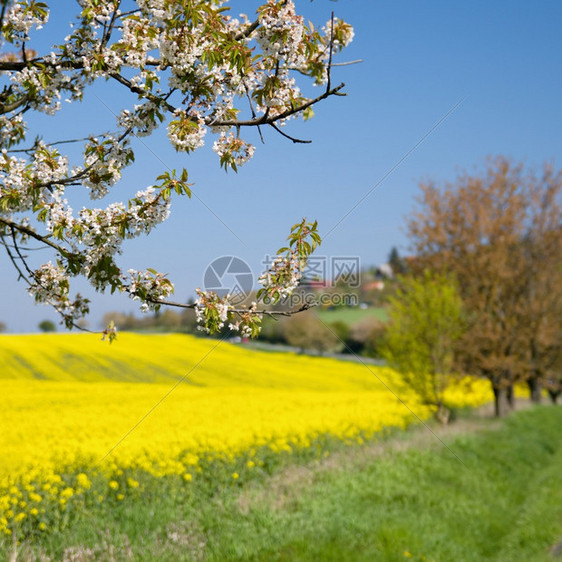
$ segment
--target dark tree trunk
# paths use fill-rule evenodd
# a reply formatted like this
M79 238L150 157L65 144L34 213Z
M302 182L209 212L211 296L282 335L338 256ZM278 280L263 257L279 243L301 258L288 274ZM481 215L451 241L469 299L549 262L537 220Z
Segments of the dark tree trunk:
M442 404L438 404L438 408L435 414L436 419L443 425L447 425L449 422L451 413L449 409L447 408Z
M510 406L508 398L508 388L502 387L493 387L495 406L495 417L502 417L506 415L510 410Z
M554 390L548 389L548 393L550 397L552 404L557 404L557 399L561 392L560 390Z
M530 393L530 398L532 402L537 404L541 402L542 389L542 385L541 381L537 378L531 378L527 380Z
M507 400L509 408L511 409L515 409L515 402L514 385L510 384L506 389Z

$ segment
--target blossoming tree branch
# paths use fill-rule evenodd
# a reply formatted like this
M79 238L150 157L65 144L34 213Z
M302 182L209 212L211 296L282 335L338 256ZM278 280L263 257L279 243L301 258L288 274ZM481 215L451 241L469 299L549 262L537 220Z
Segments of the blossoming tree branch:
M157 173L153 183L124 202L72 209L64 195L67 189L84 188L92 201L103 201L120 179L124 168L135 163L131 139L148 136L160 126L166 126L169 141L178 152L190 153L201 147L210 135L221 167L235 171L253 157L254 147L244 139L244 130L269 128L295 142L303 142L280 129L292 118L311 118L314 105L331 96L342 95L343 84L333 85L331 78L332 58L353 39L352 26L334 17L318 29L297 14L292 0L270 0L259 7L254 18L232 16L224 0L148 0L126 1L77 0L76 17L67 36L45 54L33 50L33 37L43 27L48 27L49 9L47 2L0 0L2 41L0 60L0 240L15 268L37 302L53 305L68 329L89 312L89 300L72 292L72 280L83 275L97 291L123 292L141 303L143 310L158 310L162 305L193 306L203 329L212 333L227 325L255 337L263 314L272 313L259 308L259 302L242 309L230 305L229 297L199 290L195 304L185 305L168 300L174 289L172 282L156 270L125 269L117 262L124 240L146 234L169 216L172 198L191 195L187 170ZM81 138L31 139L26 117L36 111L55 117L63 102L81 103L85 89L100 80L113 82L126 91L131 104L119 112L113 131L85 131ZM288 246L280 250L274 263L260 278L258 301L266 297L274 302L294 290L307 259L320 242L316 224L304 220L292 227ZM35 268L30 264L24 248L31 241L49 249L51 260ZM321 87L316 97L306 97L298 86L306 79ZM67 145L79 146L81 157L75 164L64 150ZM111 327L106 330L111 340L115 330Z

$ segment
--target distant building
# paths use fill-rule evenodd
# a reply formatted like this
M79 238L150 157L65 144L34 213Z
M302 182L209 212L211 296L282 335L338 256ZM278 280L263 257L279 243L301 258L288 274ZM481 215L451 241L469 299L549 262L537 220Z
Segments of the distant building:
M377 279L377 280L365 283L362 287L363 291L367 292L375 290L380 291L384 289L385 285L383 280L379 279Z
M394 274L392 266L388 263L385 263L378 266L376 272L376 277L379 278L392 279L394 276Z

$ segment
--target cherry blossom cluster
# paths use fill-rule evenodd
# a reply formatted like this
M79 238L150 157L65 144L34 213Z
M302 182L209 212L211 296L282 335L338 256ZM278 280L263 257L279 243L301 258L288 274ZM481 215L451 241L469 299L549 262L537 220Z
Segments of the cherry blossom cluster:
M0 156L0 193L1 211L9 214L28 211L42 207L53 197L60 195L53 185L66 178L68 170L68 160L66 156L61 156L56 149L49 150L44 143L38 142L28 160L14 156L10 156L7 150L3 149ZM49 190L43 188L49 186Z
M288 238L289 246L281 248L267 270L259 277L258 282L263 286L256 295L265 302L276 304L279 300L289 297L298 285L310 255L321 243L321 239L317 229L317 222L309 223L304 219L299 223L294 224Z
M331 37L331 40L333 47L339 50L349 44L353 40L354 34L353 27L338 18L334 18L333 20L328 21L322 29L324 37Z
M12 117L0 116L0 149L7 149L14 145L16 145L25 138L25 134L23 117L20 113Z
M230 167L235 170L252 158L255 150L254 146L237 137L231 131L227 134L221 133L218 140L213 144L213 149L220 157L221 166L226 168Z
M69 203L71 190L84 187L92 200L105 200L122 177L123 169L134 163L133 137L148 137L161 125L166 128L171 145L178 151L189 153L203 147L208 134L214 135L213 148L224 168L236 171L253 157L255 149L242 134L247 128L270 127L277 132L291 118L312 116L312 106L339 92L343 86L330 87L331 58L354 38L350 25L333 16L324 27L315 28L296 13L293 0L266 0L253 17L230 15L227 0L196 0L192 2L153 0L120 1L78 0L79 10L67 36L42 55L32 50L32 34L44 27L42 34L49 32L49 1L7 0L0 16L2 49L0 64L0 241L37 300L55 305L68 327L88 309L86 299L69 297L72 278L85 275L95 289L126 292L148 309L158 308L174 289L164 275L150 271L124 273L118 262L124 240L148 233L169 216L172 197L191 194L185 169L179 178L165 171L144 190L135 186L126 201L73 210ZM95 82L107 82L130 93L131 105L118 110L114 131L86 131L82 139L50 138L57 127L42 134L49 139L34 136L25 117L34 111L56 116L64 101L81 104L86 88ZM228 322L242 333L256 335L261 317L252 307L235 313L226 300L201 292L197 306L205 330L216 331ZM260 280L267 295L289 295L298 282L306 254L296 241ZM19 245L30 238L50 248L56 259L35 268L19 250ZM324 92L312 100L303 95L299 84L307 77L317 84L327 84ZM82 149L64 154L60 149L63 143L77 143ZM304 240L309 235L304 230L298 235ZM208 318L205 311L215 310Z
M107 195L109 188L120 180L122 174L121 170L132 162L134 157L133 151L128 146L128 140L125 139L121 142L111 136L109 136L100 142L97 138L92 138L85 147L84 154L84 160L85 172L81 180L83 185L90 190L90 195L91 199L100 199ZM76 168L74 173L79 174L83 171L79 168Z
M204 145L204 140L207 130L203 119L188 115L185 111L176 111L175 119L172 120L168 126L168 137L171 143L177 151L191 152Z
M256 302L252 302L251 305L244 309L236 309L230 302L231 295L219 296L215 291L205 291L197 289L198 297L195 302L195 312L199 330L211 334L219 332L227 326L229 330L240 333L241 337L256 337L259 333L261 329L262 312L258 310Z
M266 304L277 303L280 299L290 296L298 285L309 256L321 242L317 229L317 222L311 223L304 219L294 225L288 238L289 246L280 249L277 256L266 272L259 277L258 282L264 286L257 292L257 300L245 308L236 308L230 303L231 295L219 296L215 291L207 291L197 290L198 298L195 303L195 310L199 329L211 334L219 332L228 324L228 329L238 332L244 337L256 337L260 332L263 315L269 312L262 310L258 310L258 301L262 301Z
M287 64L292 64L299 67L306 61L301 49L305 30L303 17L296 14L294 2L276 2L271 0L259 10L260 27L256 35L256 39L264 54L275 59L283 57Z
M158 310L161 305L159 303L169 297L174 292L174 287L170 280L160 273L152 269L144 271L138 271L131 269L128 272L129 283L127 287L130 297L134 300L139 300L143 303L141 306L141 311L146 312L150 310Z
M229 302L230 295L220 296L215 291L205 291L198 289L196 290L198 297L195 302L195 312L199 330L209 333L214 333L221 330L232 315L231 311L233 307Z
M84 298L78 294L73 301L69 295L69 281L65 271L60 265L55 265L49 262L33 272L32 279L27 291L34 297L37 303L42 303L52 305L61 316L66 326L70 329L75 323L75 321L85 316L89 311L89 300Z
M124 108L119 115L117 121L118 126L125 130L129 130L133 131L136 137L142 137L149 136L158 126L164 118L158 109L158 105L151 101L148 101L142 104L135 105L133 111Z
M33 9L27 2L20 2L12 4L5 15L2 30L6 37L15 41L27 41L29 38L29 32L34 27L38 30L42 28L47 22L49 18L49 11L40 6L39 9Z
M258 281L264 288L264 299L270 300L276 302L291 295L302 277L301 261L295 252L291 251L288 256L276 256L273 260L268 270L259 277Z
M249 338L256 337L261 330L261 325L262 316L258 310L257 306L257 302L253 301L246 311L242 311L238 313L238 319L229 324L229 329L235 332L239 332L243 338Z

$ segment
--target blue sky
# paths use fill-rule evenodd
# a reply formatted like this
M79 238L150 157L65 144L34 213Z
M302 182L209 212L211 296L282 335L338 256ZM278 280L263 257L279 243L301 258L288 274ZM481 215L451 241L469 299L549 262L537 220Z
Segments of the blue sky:
M392 245L407 255L408 243L404 231L405 219L412 209L420 180L442 181L453 180L458 172L483 167L487 156L503 154L534 168L549 160L557 167L562 166L562 34L558 33L562 15L561 2L419 2L359 0L296 0L297 10L315 23L325 24L332 10L355 27L355 39L338 61L362 59L363 63L334 69L334 82L345 81L348 97L333 98L316 107L316 118L306 123L294 121L287 125L286 132L314 141L309 145L295 145L271 131L266 131L264 146L251 134L257 145L254 158L236 174L221 170L209 134L205 148L189 156L174 153L162 133L144 140L148 147L137 144L137 162L111 194L114 200L123 200L132 192L147 187L164 168L187 168L196 198L175 201L171 218L148 237L130 242L119 263L126 269L151 267L169 273L176 285L176 299L185 301L201 283L206 266L219 255L234 255L246 260L258 275L264 256L282 246L290 225L302 218L318 219L321 233L329 233L318 253L328 256L359 256L364 267L385 261ZM113 127L115 114L123 107L120 97L100 85L86 99L84 106L70 107L57 117L34 119L33 126L48 140L55 140L62 130L81 136ZM3 295L0 318L11 331L34 331L40 320L57 316L46 307L36 307L4 255L0 255L0 289ZM74 1L59 1L36 46L62 41ZM109 310L128 311L137 308L128 298L94 295L90 327L98 329L102 315ZM233 13L250 12L256 1L230 1Z

